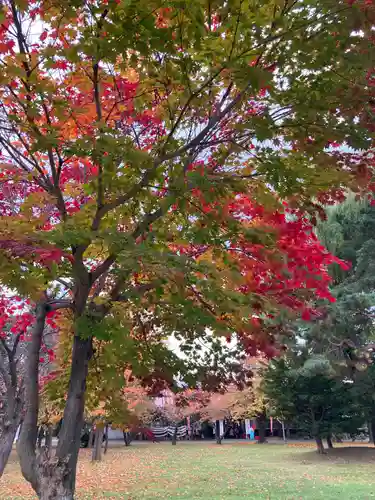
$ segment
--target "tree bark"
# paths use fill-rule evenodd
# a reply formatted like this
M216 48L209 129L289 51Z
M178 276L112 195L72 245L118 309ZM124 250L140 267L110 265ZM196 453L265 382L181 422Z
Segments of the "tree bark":
M284 421L281 421L282 429L282 435L284 443L286 442L286 438L285 427Z
M264 412L257 417L257 422L259 430L259 438L258 443L261 444L266 443L266 422L267 420L266 415Z
M8 461L10 454L12 450L13 443L17 432L18 425L14 424L9 426L2 434L0 437L0 478L1 478Z
M101 461L102 457L102 450L103 432L103 428L101 427L97 427L95 431L95 438L93 450L92 455L92 461Z
M20 461L22 474L31 485L38 495L40 491L40 485L38 479L38 473L35 447L37 442L38 430L39 390L39 358L42 339L47 311L46 304L42 301L37 305L35 314L36 318L31 335L31 339L28 348L28 352L27 367L25 381L25 416L17 445L17 449Z
M21 419L24 401L24 388L23 379L17 371L17 362L16 355L19 342L20 333L14 342L12 347L7 346L6 343L0 343L0 347L3 355L0 359L0 376L2 380L2 384L6 391L6 398L2 407L3 413L1 420L0 439L0 477L1 477L8 461L17 432ZM3 363L4 359L7 359L7 363Z
M177 443L177 437L178 427L179 426L175 425L174 434L173 432L172 441L172 445L176 445Z
M327 445L329 449L333 449L333 446L332 437L333 436L329 435L327 437Z
M89 361L92 355L92 338L79 338L78 331L74 337L70 378L68 392L58 444L54 456L50 457L46 450L38 457L36 453L38 407L38 392L39 356L46 315L49 310L45 302L40 302L36 310L36 318L29 347L29 353L26 386L26 410L24 422L17 448L20 459L21 469L25 478L31 485L41 500L73 500L75 487L76 471L83 420L84 399Z
M318 437L315 438L317 448L317 452L320 454L324 454L325 452L323 443L322 438L318 436Z
M373 419L370 424L369 431L369 433L372 437L372 442L375 446L375 419Z
M42 447L42 443L44 436L44 429L43 425L41 425L38 430L37 447L39 449L43 448Z
M95 431L93 427L92 427L90 431L89 438L88 447L89 449L93 448L95 440Z
M50 424L48 424L46 429L45 432L45 447L49 454L51 454L50 453L52 446L52 425Z
M130 446L131 440L131 436L130 432L126 431L123 431L123 434L125 446Z
M83 424L84 406L84 402L89 361L92 355L92 339L83 339L76 335L73 344L72 365L69 384L68 396L63 415L63 421L59 437L59 441L56 451L56 456L66 469L63 475L63 487L73 496L75 488L76 470L80 445L81 432Z
M368 431L369 435L369 443L373 443L374 442L374 438L372 430L371 420L367 422Z
M108 430L109 428L108 423L105 427L105 441L104 450L104 454L106 454L108 449L108 440L109 442L108 434Z

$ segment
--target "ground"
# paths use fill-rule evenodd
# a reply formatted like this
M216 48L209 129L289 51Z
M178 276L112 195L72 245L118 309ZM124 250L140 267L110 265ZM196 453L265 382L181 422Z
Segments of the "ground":
M81 450L77 486L77 499L125 499L129 500L162 498L167 499L207 499L212 500L231 499L280 499L327 500L340 498L346 500L375 498L375 448L363 447L338 448L325 456L318 456L313 449L313 444L298 444L286 445L269 444L231 443L227 441L222 446L211 443L189 443L179 442L176 447L168 443L136 443L128 448L117 446L110 449L102 463L91 464L89 450ZM0 498L9 500L34 498L31 490L21 476L16 458L13 455L0 484Z

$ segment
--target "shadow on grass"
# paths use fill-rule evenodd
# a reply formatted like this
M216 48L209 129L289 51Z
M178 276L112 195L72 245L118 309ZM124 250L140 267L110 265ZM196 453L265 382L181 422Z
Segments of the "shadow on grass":
M291 454L290 458L305 464L308 463L319 463L326 462L359 464L375 462L375 447L359 446L354 446L346 447L344 446L331 449L327 449L325 454L321 455L314 450L308 451L304 453L295 454Z

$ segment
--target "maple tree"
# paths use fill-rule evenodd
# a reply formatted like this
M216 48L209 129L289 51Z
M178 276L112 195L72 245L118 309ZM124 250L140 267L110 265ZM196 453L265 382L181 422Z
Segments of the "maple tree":
M371 130L357 123L350 101L354 85L367 99L368 72L373 68L372 55L365 50L372 36L373 9L364 2L317 0L303 2L264 0L260 9L253 1L192 0L188 5L179 1L90 1L79 3L8 0L2 3L0 25L1 174L0 195L0 281L38 302L29 350L26 393L27 409L18 447L23 474L41 498L73 498L86 380L95 338L101 340L116 327L132 331L136 311L152 318L154 334L161 340L172 332L187 347L196 339L209 340L208 329L225 338L237 333L246 352L262 350L269 356L276 354L279 310L310 315L306 302L314 292L329 299L327 266L333 259L316 241L300 208L319 211L319 203L343 197L343 186L358 184L370 172L361 163L331 151L342 142L363 150L370 147ZM64 308L73 311L74 329L68 391L58 446L53 456L39 460L35 452L38 412L39 351L47 313ZM162 371L157 365L149 380L150 384L164 378ZM145 347L129 363L140 365ZM289 212L279 202L290 198Z

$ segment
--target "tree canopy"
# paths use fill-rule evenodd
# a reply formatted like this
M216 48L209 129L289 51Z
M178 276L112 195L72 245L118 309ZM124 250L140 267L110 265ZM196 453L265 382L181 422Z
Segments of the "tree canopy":
M359 190L369 183L371 134L368 116L371 106L373 52L367 50L374 19L374 9L363 1L306 0L302 2L271 0L202 1L121 0L70 2L8 0L2 3L0 23L0 144L1 148L0 245L0 283L32 298L36 305L26 388L27 410L19 447L23 473L41 498L73 495L86 380L96 341L109 341L117 329L132 339L144 334L137 356L129 356L129 365L139 364L148 346L142 324L160 345L172 332L188 349L198 339L208 342L217 335L228 338L236 331L244 350L250 353L260 350L271 356L278 352L277 336L283 328L279 317L301 313L313 295L331 300L326 266L336 261L317 241L303 209L320 214L322 205L343 198L346 186ZM46 315L58 309L70 309L73 321L71 370L63 423L55 457L40 462L35 454L39 353ZM335 149L341 143L364 151L355 157ZM160 368L152 379L163 378Z

